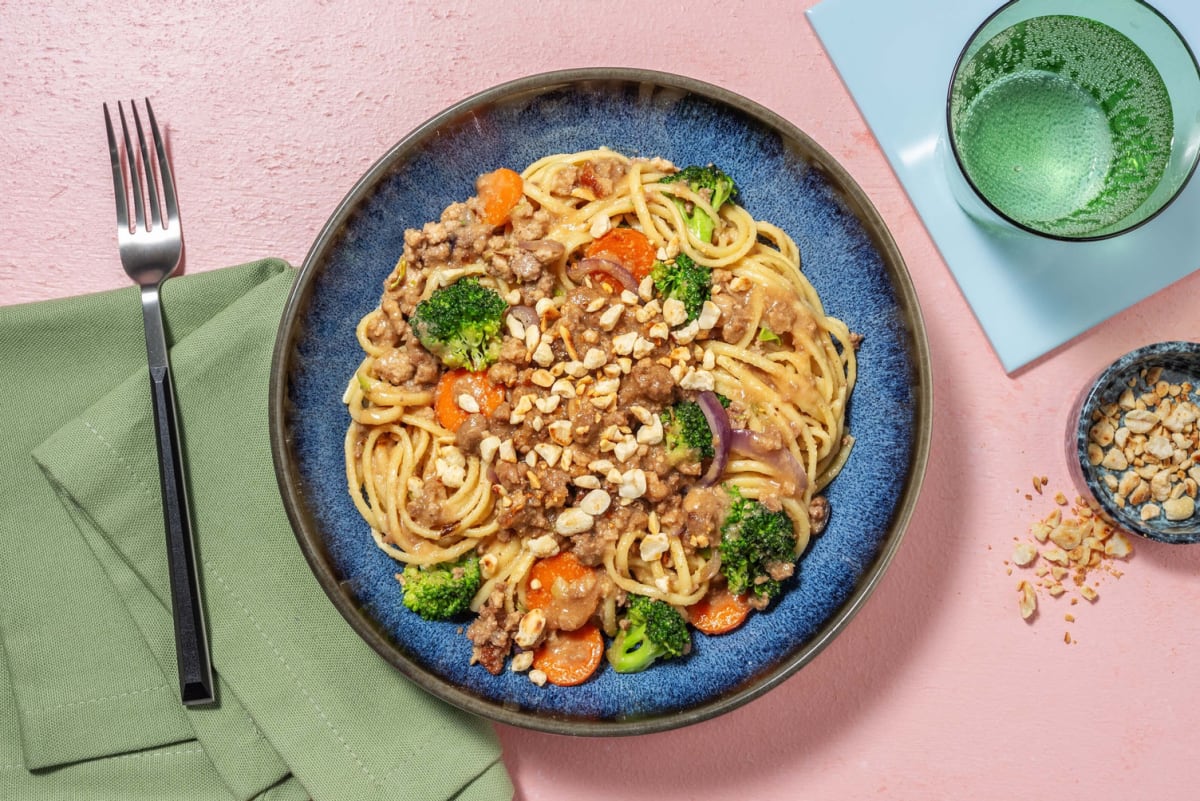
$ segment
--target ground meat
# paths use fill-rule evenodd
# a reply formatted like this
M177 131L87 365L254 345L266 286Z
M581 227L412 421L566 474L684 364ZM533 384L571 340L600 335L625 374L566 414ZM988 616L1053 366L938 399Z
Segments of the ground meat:
M620 526L615 520L613 514L600 519L593 528L580 534L573 536L570 541L570 551L583 565L594 566L601 564L606 551L615 545L621 532Z
M823 532L829 520L830 507L827 498L822 495L812 497L808 509L811 527L811 535L817 535Z
M573 442L580 446L589 446L594 443L601 430L602 414L590 404L574 398L568 405L573 435Z
M493 463L493 469L495 472L497 480L502 486L511 491L523 485L525 481L525 465L517 463L501 461Z
M374 345L382 347L395 347L398 343L400 338L387 314L382 314L375 317L366 330L367 337Z
M470 414L455 432L455 444L460 450L470 453L476 453L480 443L490 432L491 420L483 414Z
M685 515L685 526L688 543L698 548L706 547L719 541L721 524L725 517L727 508L727 500L723 497L724 493L717 488L694 488L685 495L682 508Z
M668 497L657 506L657 512L662 530L672 532L681 530L685 522L685 514L682 507L683 496L676 494ZM687 545L686 538L683 544Z
M727 292L723 292L713 296L712 300L721 309L720 322L720 336L723 341L733 343L741 340L746 333L751 321L750 307L743 297Z
M625 175L626 169L624 164L616 160L610 159L600 159L586 163L579 177L580 185L590 189L597 198L603 198L612 193L617 182Z
M585 624L595 613L599 602L601 585L596 571L589 571L576 580L568 581L559 577L549 589L550 601L543 609L546 619L546 628L567 631L575 631Z
M498 361L520 366L524 366L526 362L526 349L523 342L512 337L505 337L502 343Z
M497 519L500 528L519 532L522 536L534 537L554 529L542 506L539 494L523 489L509 493L510 506L502 509Z
M505 587L502 583L492 591L477 617L467 629L466 635L474 645L472 656L472 663L478 662L494 675L501 673L508 655L512 647L512 637L518 626L521 618L520 612L505 612Z
M543 238L549 229L551 215L543 209L534 209L527 199L523 198L513 210L510 216L514 238L518 240L538 240Z
M440 365L437 359L427 352L417 342L412 341L407 346L409 357L416 366L416 371L411 383L418 386L432 387L437 381L440 376Z
M376 377L393 385L398 386L410 380L415 373L415 366L410 359L406 349L393 349L376 358L374 365L374 372Z
M418 271L406 272L404 278L397 278L394 272L388 285L390 288L386 290L381 299L381 308L387 316L394 329L400 333L402 326L407 326L406 318L412 314L421 299L426 282L426 276Z
M792 299L784 297L779 297L773 294L768 294L764 305L763 318L764 324L773 332L780 334L791 331L796 322L796 305Z
M516 252L510 262L509 267L516 278L524 282L536 282L541 276L542 264L532 252L522 249Z
M570 290L561 310L563 323L570 331L580 333L594 326L589 325L592 321L585 309L594 301L600 299L608 299L609 295L601 290L582 284Z
M543 463L539 463L539 468L535 473L541 486L541 505L547 510L561 508L566 505L570 495L571 487L569 474L559 469L545 467Z
M580 172L579 168L573 165L570 165L558 171L554 176L547 187L551 195L560 196L568 196L576 186Z
M490 367L488 373L488 377L491 382L495 384L500 384L510 388L516 383L518 375L518 369L512 362L500 361Z
M626 407L633 404L648 405L648 403L659 406L669 403L674 398L675 382L668 368L656 361L642 360L634 364L630 373L622 382L618 397L620 404Z
M641 468L645 471L647 478L647 491L645 497L652 503L659 504L666 499L679 493L684 486L686 473L682 472L670 462L665 451L660 448L651 448L640 461Z
M539 299L551 297L555 294L557 287L557 278L553 272L545 270L535 284L522 286L521 291L522 303L533 307Z
M437 360L416 342L410 341L383 354L375 360L373 369L376 377L394 386L428 386L435 383L440 373L440 368Z
M417 524L433 529L439 529L451 521L443 519L443 511L447 495L447 488L439 481L429 481L423 483L412 495L407 506L413 519Z
M771 562L764 566L768 576L777 581L783 581L792 576L795 571L795 564L792 562L778 561L780 562Z
M479 221L479 215L471 209L470 204L456 203L447 207L439 221L427 223L419 230L410 228L405 235L404 259L408 271L427 275L439 270L468 265L476 262L485 250L492 231L491 227Z
M519 246L533 255L543 267L550 266L562 259L565 253L565 248L563 244L555 240L545 239L535 239L533 240L523 240L519 242Z

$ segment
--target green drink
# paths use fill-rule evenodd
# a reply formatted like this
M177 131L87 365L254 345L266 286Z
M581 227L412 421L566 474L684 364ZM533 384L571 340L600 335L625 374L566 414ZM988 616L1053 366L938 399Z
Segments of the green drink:
M1051 224L1085 207L1102 194L1114 153L1113 138L1100 103L1076 84L1054 73L1030 70L1005 77L983 90L963 113L959 135L963 164L981 192L1004 212L1029 224ZM1158 176L1166 158L1158 160Z
M1171 188L1162 186L1171 161L1176 125L1171 92L1148 55L1125 34L1097 20L1069 14L1049 14L1025 18L968 45L955 73L949 96L948 123L953 151L968 182L992 209L1026 230L1064 239L1096 238L1120 231L1147 219L1165 205L1190 174L1190 164Z

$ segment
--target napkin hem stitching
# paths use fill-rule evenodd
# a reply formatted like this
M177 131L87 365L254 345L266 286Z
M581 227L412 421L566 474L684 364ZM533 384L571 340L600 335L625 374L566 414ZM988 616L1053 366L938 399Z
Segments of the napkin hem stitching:
M88 704L105 702L168 689L166 684L157 686L134 690L107 696L88 699L83 699L60 703L54 706L33 708L29 712L36 713L51 712Z
M114 760L127 759L141 759L153 757L163 757L192 755L205 753L203 747L199 746L187 748L182 748L170 751L154 750L140 751L124 754L116 755L110 758Z
M366 766L361 757L357 754L330 720L324 710L308 690L253 614L246 606L236 592L226 583L219 570L209 562L201 558L202 563L211 573L223 590L234 602L249 620L259 635L269 646L277 659L284 667L319 718L340 743L344 751L351 757L362 773L378 786L382 786L385 780L377 776ZM103 445L134 478L147 496L154 496L149 488L127 461L123 459L110 442L89 421L82 421L87 429L92 432Z
M205 753L203 747L193 747L171 750L158 750L154 749L135 751L130 753L113 755L105 759L114 761L119 760L142 759L161 757L186 756ZM6 771L20 769L28 771L28 766L19 762L0 766L0 771Z
M91 422L85 420L81 420L85 427L96 436L105 447L133 478L142 489L144 494L150 497L155 497L144 480L140 477L135 469L128 462Z
M261 638L266 642L277 659L285 668L296 686L301 692L322 722L336 738L346 753L351 757L362 773L378 786L383 786L384 780L373 773L348 743L337 728L329 719L322 707L312 695L270 637L263 629L258 620L242 601L240 596L226 583L219 570L204 560L204 566L211 570L217 583L245 615Z

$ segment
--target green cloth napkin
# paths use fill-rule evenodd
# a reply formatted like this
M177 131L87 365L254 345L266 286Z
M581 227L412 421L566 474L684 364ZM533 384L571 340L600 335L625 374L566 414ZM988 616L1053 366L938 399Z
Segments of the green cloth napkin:
M173 362L218 695L213 706L185 708L179 703L145 350L135 288L0 309L0 434L0 697L0 798L241 800L510 799L513 792L490 724L439 702L407 681L357 637L325 597L300 554L279 499L266 431L268 372L277 324L295 273L281 261L268 260L170 280L163 289Z

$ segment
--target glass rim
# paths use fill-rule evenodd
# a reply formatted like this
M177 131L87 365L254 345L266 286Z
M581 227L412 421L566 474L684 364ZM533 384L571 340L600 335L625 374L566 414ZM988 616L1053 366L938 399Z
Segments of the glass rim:
M1071 236L1046 232L1016 220L996 206L979 188L968 172L959 151L953 131L951 116L951 106L954 87L959 71L963 67L968 51L988 25L1009 8L1025 0L1007 0L981 21L967 38L952 68L946 92L945 107L945 124L948 143L959 173L976 197L1004 221L1023 231L1049 239L1066 242L1082 242L1099 241L1126 234L1143 226L1159 216L1174 202L1188 185L1200 162L1200 150L1198 150L1180 184L1160 206L1141 220L1119 229L1103 233ZM1186 39L1170 19L1145 0L1127 0L1145 8L1160 19L1174 35L1189 57L1200 81L1200 62Z

